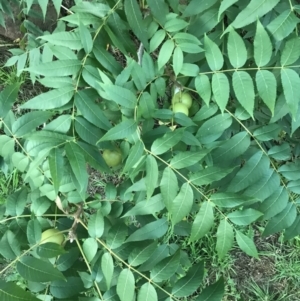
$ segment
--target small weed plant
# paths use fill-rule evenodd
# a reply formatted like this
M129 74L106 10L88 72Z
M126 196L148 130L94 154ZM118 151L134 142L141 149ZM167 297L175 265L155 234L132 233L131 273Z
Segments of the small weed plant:
M180 301L222 300L226 293L223 272L217 270L208 282L204 259L196 254L215 254L214 262L226 261L231 248L238 248L250 256L258 258L252 223L260 223L264 237L282 231L285 241L300 235L299 199L300 187L299 135L300 117L299 69L300 45L298 30L300 5L293 0L145 0L126 0L76 1L73 7L68 8L59 0L20 0L21 9L23 38L6 63L6 67L15 66L18 77L24 74L45 87L44 92L24 102L17 101L20 85L17 80L7 84L0 94L0 151L2 171L8 175L17 172L19 185L9 192L0 208L1 222L0 254L8 261L0 273L12 268L16 274L12 281L0 280L0 299L7 301L65 300L92 301ZM50 5L56 10L58 18L54 32L40 31L32 22L30 16L37 15L40 6L41 18L45 19ZM4 26L4 16L12 14L11 1L1 0L0 23ZM203 240L212 242L210 246L199 253ZM91 185L98 181L99 194L92 192ZM100 177L91 181L92 172ZM61 9L68 14L61 15Z

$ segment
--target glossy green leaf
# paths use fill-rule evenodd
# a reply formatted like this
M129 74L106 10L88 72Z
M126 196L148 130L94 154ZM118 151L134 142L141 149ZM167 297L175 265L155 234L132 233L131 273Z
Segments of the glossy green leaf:
M135 289L135 279L133 274L130 269L127 268L122 270L118 278L116 290L117 290L117 293L121 301L124 301L133 300Z
M175 47L175 49L173 55L173 69L176 76L179 74L183 66L183 59L184 61L183 53L180 47Z
M299 20L291 9L290 8L282 12L274 19L268 24L267 28L277 41L281 41L289 35L295 28Z
M163 43L159 52L157 63L158 65L158 69L160 69L164 66L166 65L169 60L171 56L175 46L173 41L168 39L168 40Z
M294 119L295 119L298 109L300 98L300 96L298 92L298 88L300 84L300 81L298 73L294 70L286 68L282 68L284 69L281 69L281 77L284 94L287 103L289 107L291 113Z
M96 43L93 48L93 53L98 62L108 71L112 74L114 75L118 75L122 70L122 69L121 65L117 62L115 58L112 54L108 52L104 46L99 45Z
M59 188L62 181L63 175L63 170L62 166L64 166L64 159L62 155L62 151L57 148L55 148L50 151L50 153L48 159L51 176L53 183L54 189L56 194L58 194Z
M121 246L122 246L128 235L128 229L122 221L120 221L118 222L110 228L106 237L106 242L107 246L111 249L115 249Z
M152 214L155 215L155 213L159 212L165 208L164 202L163 202L161 194L156 194L148 200L141 201L137 203L134 207L124 214L123 217L129 216L142 215L148 215Z
M291 156L291 149L289 144L287 143L283 143L280 145L276 145L272 147L268 150L268 155L276 160L289 160Z
M57 280L65 280L64 276L60 271L53 267L54 266L50 263L33 257L27 256L23 256L19 261L17 264L17 270L20 275L25 279L29 281L40 282L45 282Z
M213 207L211 203L207 201L206 201L201 204L201 205L200 209L197 214L192 225L192 229L191 234L190 241L195 241L200 239L206 235L210 230L212 227L214 223L214 218Z
M161 181L160 186L161 193L162 195L163 201L168 211L171 212L172 208L172 203L176 196L177 196L178 186L178 181L176 175L172 169L168 167L167 166L164 170Z
M169 279L176 271L179 265L180 257L180 250L178 250L175 254L164 259L155 266L150 272L150 277L152 281L157 282L161 282L161 281Z
M182 138L184 129L177 129L177 130L169 132L166 133L163 137L156 139L153 143L151 147L151 152L152 152L156 155L160 155L166 152L171 148L177 144L181 139Z
M102 87L104 88L105 92L107 95L109 100L111 100L124 107L132 109L136 106L137 102L136 96L129 90L122 87L120 87L113 85L103 85Z
M269 36L267 32L258 19L257 23L256 32L254 40L254 58L256 65L260 67L268 64L271 58L272 54L272 44Z
M56 266L60 271L65 271L69 269L78 259L79 255L79 251L77 247L77 246L70 249L69 249L67 253L63 254L58 258Z
M78 277L69 277L65 280L60 280L51 282L50 287L50 293L56 298L63 299L78 295L80 292L84 290L84 288L82 280Z
M224 130L231 126L232 121L232 117L229 114L225 113L223 114L219 114L211 118L203 123L200 127L196 135L197 139L198 138L201 143L206 144L210 143L216 140L223 134Z
M177 297L184 297L188 296L192 294L196 291L203 279L204 275L204 265L203 261L199 263L192 266L188 271L186 275L178 280L174 285L172 289L172 294Z
M271 124L264 126L260 127L253 132L253 136L260 141L268 141L274 139L278 139L279 134L281 130L281 129L278 124Z
M227 76L223 73L214 73L212 77L212 90L215 100L219 107L222 113L224 111L227 105L229 98L229 90L230 92L229 82Z
M162 29L161 29L157 31L156 32L153 36L150 41L150 49L149 47L150 52L152 52L156 50L163 41L164 40L166 36L166 32Z
M29 164L29 158L22 153L18 152L14 152L12 155L11 160L12 158L12 162L17 169L22 172L24 172L28 166Z
M146 159L146 179L147 183L146 187L147 195L147 199L149 199L152 195L157 185L158 177L158 167L156 159L151 155L148 155Z
M173 224L174 225L181 221L186 215L188 215L192 207L193 203L193 191L191 187L188 183L184 183L181 187L179 194L176 197L173 201L171 207L171 220Z
M44 76L64 76L73 75L77 74L81 67L81 61L73 59L70 59L66 60L59 60L50 62L42 63L39 64L25 69L25 71ZM44 35L43 38L45 37Z
M299 59L300 55L300 40L298 37L294 37L292 38L287 40L282 51L280 59L280 62L282 66L290 65L297 61Z
M225 142L219 147L215 149L211 152L211 155L215 164L216 165L227 166L231 166L233 165L229 163L233 161L234 161L247 151L251 143L250 138L247 132L245 131L241 131Z
M225 192L220 192L218 193L214 193L210 198L211 201L216 205L223 208L232 208L239 207L243 205L247 205L259 201L254 197L256 196L250 197L238 194Z
M134 33L143 44L147 49L148 47L147 32L146 25L143 19L143 17L138 4L136 0L125 0L124 2L124 6L126 17L131 29L132 29Z
M228 51L228 55L231 65L235 68L241 68L246 63L247 59L247 52L245 44L242 38L234 29L229 32L227 46Z
M288 203L289 197L287 190L282 186L276 188L272 194L259 205L258 209L259 211L264 213L264 217L262 217L266 220L269 219L278 214L285 209Z
M244 226L248 225L252 223L264 214L252 208L247 208L247 209L235 211L228 214L227 216L230 220L233 223L240 226Z
M233 168L223 168L216 166L210 166L200 171L190 175L190 180L193 184L201 186L202 185L206 185L219 180L223 178L229 174L231 171L232 173Z
M41 36L41 40L42 39L49 42L54 45L63 46L73 50L79 50L82 48L82 44L81 37L79 33L80 32L71 31L65 32L67 31L63 31L61 32L57 32L50 35L45 35Z
M34 245L40 242L41 238L42 230L40 224L37 219L33 219L28 222L27 229L27 238L30 245Z
M258 253L255 244L254 245L253 239L250 238L241 232L236 230L236 240L238 245L241 249L243 251L248 255L253 257L258 258Z
M263 233L263 236L267 236L281 231L291 226L295 220L297 216L297 210L296 206L292 203L290 202L285 208L284 210L275 216L271 218L267 224L265 229Z
M218 110L218 106L215 104L213 103L208 106L205 105L201 107L201 108L196 114L193 118L193 121L202 121L207 119L213 116Z
M166 31L171 32L176 32L181 30L187 27L188 25L189 24L185 21L181 19L174 18L167 21L164 27Z
M25 301L39 301L41 300L37 298L29 292L24 290L19 286L13 282L9 282L2 280L0 280L0 298L1 300L10 301L16 301L20 300Z
M106 282L107 290L109 290L111 286L111 282L113 278L114 266L114 264L113 259L110 253L106 252L107 253L104 253L101 259L101 268Z
M265 170L268 169L270 163L267 157L262 154L264 153L260 152L256 152L245 164L236 175L231 182L228 187L227 190L233 192L237 192L242 190L246 188L257 181L263 175Z
M224 258L231 248L232 248L234 240L234 234L232 226L231 226L227 220L228 219L225 219L221 220L217 230L217 241L216 248L218 255L220 259Z
M171 159L170 164L173 168L178 169L184 168L195 164L205 157L209 152L209 150L205 149L201 149L203 150L195 151L189 151L181 152L176 155Z
M157 293L153 285L148 282L144 284L143 284L140 289L138 293L137 300L138 301L157 301L158 299Z
M210 82L208 76L204 74L203 76L203 74L198 76L195 79L195 86L197 91L199 95L204 101L207 106L209 106L209 103L211 99L211 87Z
M95 102L95 97L96 99L97 95L92 89L84 89L86 90L81 90L76 93L75 96L75 104L76 106L83 115L85 119L86 119L93 124L98 127L105 130L109 130L111 127L111 125L109 121L103 112L100 108Z
M225 290L224 279L222 278L220 278L217 282L203 289L196 299L194 300L197 301L211 301L209 300L218 301L222 301L224 294Z
M126 138L133 134L136 131L137 127L135 120L129 119L127 119L118 124L107 132L99 141L116 140Z
M287 240L291 239L299 235L300 225L300 216L297 216L296 220L294 222L290 227L285 230L284 235L284 239Z
M97 252L98 246L97 241L93 238L87 238L84 242L82 246L83 251L86 258L88 262L91 262L95 256Z
M17 137L21 137L36 129L38 126L44 123L51 117L52 113L48 112L34 111L35 112L30 112L23 115L14 122L12 126L12 130L13 134Z
M205 51L205 55L207 62L209 66L212 71L220 70L223 66L224 62L223 56L219 48L216 43L212 41L209 37L205 35L204 38Z
M157 248L157 243L155 242L152 243L147 245L146 246L142 245L135 247L129 255L128 260L129 264L134 267L142 264L148 260Z
M186 17L195 15L200 13L206 10L216 3L218 1L216 0L205 0L200 2L196 0L191 0L188 4L184 11L183 16Z
M256 21L261 17L266 14L270 11L278 4L279 0L251 0L249 4L241 11L239 13L231 24L234 28L241 28Z
M272 117L274 114L275 104L277 93L277 83L274 74L267 70L258 70L256 73L256 84L259 96L268 107L272 113Z
M6 259L11 260L17 259L15 258L21 254L20 244L17 239L15 234L12 231L8 230L7 230L2 237L0 243L0 251L1 255Z
M91 215L91 216L88 222L88 232L91 237L96 238L96 237L99 238L101 237L104 231L104 219L101 211L103 211L100 209Z
M138 162L138 161L141 157L144 151L144 147L143 143L139 140L136 144L134 144L130 151L129 155L124 166L123 171L125 173L135 166L134 165Z
M80 38L84 49L87 54L91 52L93 47L93 42L92 37L88 28L81 23L80 22L79 28Z
M79 187L79 193L81 193L82 197L84 196L87 188L88 182L88 176L86 168L86 162L83 154L80 147L75 143L73 142L68 142L65 147L66 155L69 161L76 180L75 186Z
M1 92L0 95L0 118L4 118L7 114L11 108L14 102L16 101L18 93L20 86L20 84L16 83L15 84L6 86Z
M157 0L148 0L147 2L154 17L158 20L161 25L165 25L166 15L168 11L166 6L164 2Z
M231 6L237 2L239 1L237 0L223 0L221 3L218 14L218 20L220 20L220 17L223 12L224 12Z
M244 193L247 196L251 196L255 195L256 198L261 200L262 201L269 197L280 184L280 178L278 174L276 173L271 169L267 169L264 174L263 177L258 180L253 184L246 189Z
M247 72L243 71L236 71L233 73L233 77L232 82L234 91L237 98L239 102L243 107L249 114L249 115L253 117L254 105L255 96L254 91L254 87L253 82L251 77Z
M63 254L66 253L63 247L64 246L59 245L55 243L47 242L49 243L44 243L39 246L37 252L38 255L42 258L54 258Z
M126 242L137 241L141 241L151 239L156 239L162 237L167 231L168 227L168 223L166 219L167 218L162 218L152 222L151 222L142 227L131 234L126 241Z
M65 114L67 115L62 115L54 119L50 122L44 127L44 130L56 132L60 133L64 133L66 134L70 128L71 124L71 115L69 115Z

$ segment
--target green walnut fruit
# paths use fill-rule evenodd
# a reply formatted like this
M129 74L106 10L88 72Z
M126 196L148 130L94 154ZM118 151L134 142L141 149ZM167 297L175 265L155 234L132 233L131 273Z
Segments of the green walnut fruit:
M48 229L42 233L41 240L40 244L49 243L53 243L61 245L63 243L64 239L64 235L57 229Z
M173 112L176 113L182 113L188 116L189 111L188 110L187 106L182 103L175 103L173 106Z
M122 161L122 154L120 149L111 150L107 149L105 149L102 154L103 158L108 166L111 167L115 167L119 165Z
M188 109L192 106L193 101L191 95L189 93L185 92L181 92L179 91L174 95L172 99L172 103L173 105L177 103L181 103L185 105Z

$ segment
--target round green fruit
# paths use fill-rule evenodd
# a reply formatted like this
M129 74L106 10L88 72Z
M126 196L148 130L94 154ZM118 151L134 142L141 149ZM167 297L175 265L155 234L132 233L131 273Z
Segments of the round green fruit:
M122 154L120 149L112 150L107 149L105 150L104 150L102 155L104 160L105 160L106 164L110 167L115 167L119 165L122 161Z
M57 229L48 229L42 233L41 240L40 244L49 243L53 243L61 245L63 243L64 239L64 235Z
M172 99L172 103L173 105L177 103L181 103L185 105L188 109L192 106L193 101L191 95L189 93L185 92L181 92L179 91L174 95Z
M173 106L173 112L176 113L182 113L188 116L189 111L188 110L187 106L182 103L175 103Z

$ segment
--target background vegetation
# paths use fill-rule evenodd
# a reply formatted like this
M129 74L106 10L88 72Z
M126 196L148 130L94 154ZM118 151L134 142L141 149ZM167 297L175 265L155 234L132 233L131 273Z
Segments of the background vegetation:
M299 85L300 40L298 36L299 6L294 0L238 0L144 1L130 0L76 1L70 7L61 1L12 1L21 7L20 17L23 35L10 50L10 57L1 68L0 119L0 197L1 233L0 248L3 278L0 282L0 299L7 301L23 300L136 301L269 300L299 300L299 237L300 227L299 204L300 165L299 160ZM194 100L188 114L173 111L172 98L175 93L188 92ZM32 21L32 16L46 21L51 7L57 16L53 32L40 30ZM63 244L41 241L43 232L53 227L66 238ZM0 7L0 24L4 27L7 16L13 17L13 2L2 0ZM116 164L106 161L113 151L117 156Z

